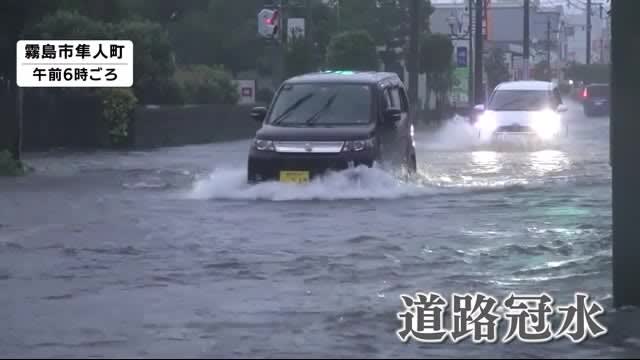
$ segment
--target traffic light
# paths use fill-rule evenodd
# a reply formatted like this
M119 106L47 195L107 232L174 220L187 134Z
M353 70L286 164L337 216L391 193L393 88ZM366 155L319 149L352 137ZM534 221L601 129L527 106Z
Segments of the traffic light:
M276 37L278 33L279 27L279 10L266 9L262 9L258 15L258 32L260 36L268 39L272 39Z

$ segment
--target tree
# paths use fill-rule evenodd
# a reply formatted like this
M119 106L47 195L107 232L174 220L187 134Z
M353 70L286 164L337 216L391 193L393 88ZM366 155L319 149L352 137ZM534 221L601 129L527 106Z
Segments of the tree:
M113 25L115 38L128 39L134 43L134 77L135 93L141 103L161 103L160 99L165 98L163 92L167 91L167 80L173 75L175 68L171 53L171 46L167 32L161 25L147 20L141 21L126 21Z
M34 26L29 28L25 33L26 38L35 38L65 40L105 40L113 38L113 35L111 26L103 22L88 17L76 11L64 10L59 10L42 18L42 20Z
M488 84L489 89L494 89L499 83L510 80L510 75L508 67L506 63L504 50L500 48L496 47L489 50L488 54L485 59L485 70L487 74L487 78Z
M309 49L308 44L305 38L300 36L296 36L292 37L289 37L285 54L285 65L286 77L291 77L309 72L313 69L314 65L313 53Z
M264 2L257 0L243 0L239 1L219 0L210 0L203 11L199 6L183 10L175 21L167 26L169 30L172 46L176 54L176 62L181 65L198 64L205 64L210 65L221 64L235 74L239 72L255 68L257 60L264 53L265 43L257 35L257 26L256 15Z
M375 44L372 38L366 31L360 30L349 31L338 34L333 37L328 47L327 54L327 66L336 69L360 70L367 71L374 71L378 69L378 56Z
M410 33L410 0L332 0L327 4L333 9L340 14L338 31L359 30L365 30L371 35L376 45L384 46L388 49L397 49L406 50ZM429 18L434 10L429 0L425 0L422 7L423 15L423 23L421 27L424 33L430 32ZM388 51L383 58L385 64L390 64L404 57L402 53L397 54L393 51Z
M426 98L431 98L431 92L435 92L437 99L437 107L439 107L443 101L443 95L452 87L452 75L453 71L452 64L452 59L454 47L450 38L444 34L427 34L422 37L421 42L421 50L419 66L421 72L426 74L426 85L430 95Z

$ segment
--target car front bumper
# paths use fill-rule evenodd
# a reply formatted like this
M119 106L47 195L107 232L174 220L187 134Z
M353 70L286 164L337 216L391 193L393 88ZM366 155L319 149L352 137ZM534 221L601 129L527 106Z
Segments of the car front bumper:
M490 134L493 140L505 140L511 138L524 138L539 141L551 140L560 136L562 132L562 128L546 129L542 130L527 126L502 126L492 131Z
M355 152L346 152L326 154L318 153L282 153L271 151L260 151L252 148L249 155L248 164L248 177L250 182L279 180L281 172L286 171L300 171L307 172L310 178L315 178L323 175L330 171L338 171L363 165L368 167L372 167L376 159L374 150L366 150Z

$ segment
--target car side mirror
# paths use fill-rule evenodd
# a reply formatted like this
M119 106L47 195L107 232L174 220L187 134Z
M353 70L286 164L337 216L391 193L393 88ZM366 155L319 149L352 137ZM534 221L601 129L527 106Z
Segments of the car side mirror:
M384 115L384 121L390 124L395 123L401 119L402 113L401 109L395 108L390 108L385 110Z
M568 107L566 105L562 104L560 104L557 108L557 112L562 113L566 112L568 111Z
M267 113L267 108L265 107L256 107L251 110L250 115L254 120L258 122L262 122L265 118Z
M482 112L485 111L485 105L483 104L478 104L473 107L474 111L478 112Z

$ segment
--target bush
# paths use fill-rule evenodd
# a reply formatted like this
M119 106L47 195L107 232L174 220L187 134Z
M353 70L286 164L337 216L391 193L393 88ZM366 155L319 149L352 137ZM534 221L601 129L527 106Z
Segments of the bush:
M373 38L365 31L356 30L358 31L348 31L335 35L331 40L327 50L327 66L332 69L370 71L378 70L379 58Z
M129 129L133 112L137 103L137 99L131 90L127 88L105 88L98 91L98 95L101 99L103 120L107 123L109 129L109 133L112 145L123 145L129 137Z
M236 104L239 98L237 88L231 75L220 66L194 65L190 65L176 70L175 78L180 87L186 103L195 104Z
M9 151L5 150L0 150L0 176L16 176L23 175L25 171L23 164L21 162L14 160L12 155Z

